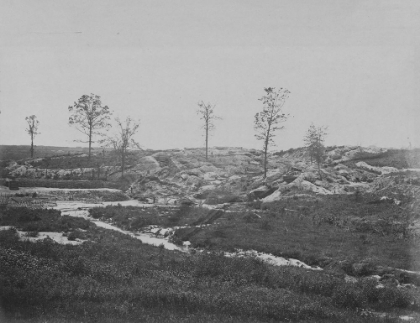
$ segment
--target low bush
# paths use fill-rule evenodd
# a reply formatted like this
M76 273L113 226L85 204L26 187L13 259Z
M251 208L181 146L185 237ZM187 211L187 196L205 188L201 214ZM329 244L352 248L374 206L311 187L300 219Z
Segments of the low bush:
M229 190L225 189L216 189L211 191L207 192L206 196L205 203L211 205L227 203L240 202L242 202L242 198Z
M85 230L94 225L90 221L80 218L71 217L67 215L61 216L60 211L49 209L48 210L42 209L31 209L23 207L18 208L9 208L4 210L0 210L0 226L13 226L23 231L38 232L44 231L57 232L67 231L79 228Z
M184 314L193 321L197 321L222 322L298 321L315 322L329 321L358 322L377 322L375 318L362 318L353 308L374 308L379 304L405 308L410 297L404 298L395 287L370 297L364 284L347 284L342 280L323 272L306 270L294 267L271 267L256 259L248 258L228 258L217 253L199 254L190 256L144 245L139 241L119 233L91 227L87 232L93 241L77 246L66 246L47 241L33 243L16 241L10 238L14 230L0 231L0 241L8 236L8 244L0 243L0 299L7 318L19 313L21 319L36 321L89 321L124 321L129 322L142 321L159 322L163 313L167 313L168 322L181 322Z

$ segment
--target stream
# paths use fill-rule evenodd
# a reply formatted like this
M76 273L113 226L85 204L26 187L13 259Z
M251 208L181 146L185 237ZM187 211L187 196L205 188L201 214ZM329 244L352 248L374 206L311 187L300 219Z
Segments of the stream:
M188 247L178 246L170 242L163 237L154 236L150 234L142 232L138 232L134 233L129 231L123 230L113 225L106 222L95 219L89 216L89 209L96 207L105 207L111 205L132 206L144 208L149 208L155 206L152 204L143 204L136 200L127 200L129 201L113 202L92 203L88 203L73 201L75 202L63 201L64 202L57 201L54 209L61 211L61 215L66 215L84 218L92 222L99 227L120 232L142 241L143 243L155 246L163 245L166 250L176 250L184 252L188 252Z
M89 216L89 209L95 207L105 207L109 205L134 206L144 208L154 207L154 204L144 204L136 200L127 200L129 201L113 202L91 203L87 203L75 201L57 201L55 206L51 208L61 211L61 215L67 215L77 217L82 217L91 221L99 227L120 232L142 241L143 243L155 246L162 246L168 250L173 250L184 252L188 252L191 250L187 241L184 246L178 246L168 241L168 237L156 234L163 231L169 231L162 228L153 228L150 233L142 232L135 232L135 233L121 229L111 224L93 218ZM237 250L236 252L230 253L226 252L224 256L231 257L254 257L274 266L297 266L303 268L315 270L322 270L318 267L312 267L296 259L279 257L273 255L255 251L256 250Z

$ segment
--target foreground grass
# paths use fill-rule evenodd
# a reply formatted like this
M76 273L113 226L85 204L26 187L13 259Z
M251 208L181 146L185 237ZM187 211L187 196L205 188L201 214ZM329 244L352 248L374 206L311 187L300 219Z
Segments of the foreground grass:
M269 322L273 321L332 322L368 322L383 321L372 317L360 317L359 309L394 310L409 308L415 299L409 292L392 287L377 289L369 280L350 284L330 274L289 267L275 268L253 259L230 259L217 254L189 255L144 245L140 241L119 233L89 226L85 234L91 241L78 246L60 245L47 240L34 243L19 241L14 230L0 231L0 300L5 316L13 322L30 320L37 322L161 322Z
M23 207L19 208L12 208L0 210L0 226L12 226L19 230L36 233L41 231L48 232L62 232L82 235L78 229L86 230L89 228L95 226L91 222L82 218L75 218L66 215L62 217L60 211L49 209L51 210L37 209L30 209Z

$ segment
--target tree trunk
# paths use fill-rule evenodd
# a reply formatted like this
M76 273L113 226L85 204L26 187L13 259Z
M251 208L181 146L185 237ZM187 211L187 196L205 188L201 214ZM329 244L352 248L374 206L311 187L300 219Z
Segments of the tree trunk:
M266 142L265 140L264 149L264 166L263 164L264 170L264 176L263 178L265 179L267 175L267 158L268 142L268 136Z
M122 162L121 164L122 166L121 165L122 170L122 177L124 177L125 160L125 152L123 149L121 158Z
M208 159L208 122L206 125L206 162Z
M89 132L89 147L88 158L90 161L91 155L91 150L92 134L92 127L90 127Z
M318 172L319 174L321 182L322 180L322 176L320 166L320 162L316 163L318 164Z
M32 159L34 154L33 141L33 134L31 134L31 157Z
M267 160L268 148L269 140L270 136L271 124L268 125L268 131L267 129L264 145L264 177L263 177L265 180L267 173Z

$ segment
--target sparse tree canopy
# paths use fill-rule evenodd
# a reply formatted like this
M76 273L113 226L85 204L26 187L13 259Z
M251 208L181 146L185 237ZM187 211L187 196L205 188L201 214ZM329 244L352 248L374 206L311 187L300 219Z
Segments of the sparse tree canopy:
M117 123L118 127L118 133L111 136L102 141L105 146L113 147L115 152L117 153L121 160L121 166L122 176L124 176L125 166L125 162L127 154L127 150L130 148L139 148L140 150L140 145L132 138L137 132L140 125L140 120L136 121L130 117L127 117L124 123L118 118L114 119Z
M215 115L214 112L215 105L212 106L210 103L206 105L202 100L201 102L197 103L199 107L196 114L200 115L200 119L204 121L203 129L205 130L206 155L206 161L208 158L208 143L209 135L210 131L214 130L215 126L214 124L214 120L220 120L221 118Z
M28 127L26 130L29 135L30 135L31 139L31 148L30 150L31 154L31 158L33 158L34 152L34 147L33 143L34 141L34 137L40 133L38 131L39 121L35 115L32 115L25 118L25 119L28 125Z
M282 109L284 104L290 93L287 89L281 88L277 90L271 87L263 89L267 93L258 100L263 101L263 109L255 115L254 128L256 132L255 137L259 140L263 140L263 147L264 159L263 163L264 171L264 179L267 174L267 155L269 146L274 145L274 139L277 130L283 129L283 126L279 126L279 124L286 121L289 115L284 113Z
M317 163L319 175L322 180L322 175L320 169L320 164L324 161L325 157L325 150L324 143L325 139L327 127L323 126L317 127L312 123L305 135L304 140L305 145L307 152L311 159L311 161L315 161Z
M84 141L77 140L75 141L89 143L89 160L91 156L91 147L94 136L102 135L101 130L107 130L110 126L109 121L112 114L108 106L103 106L99 96L93 94L89 95L84 95L72 106L68 108L71 115L69 118L69 125L75 127L79 131L88 137L88 141Z

